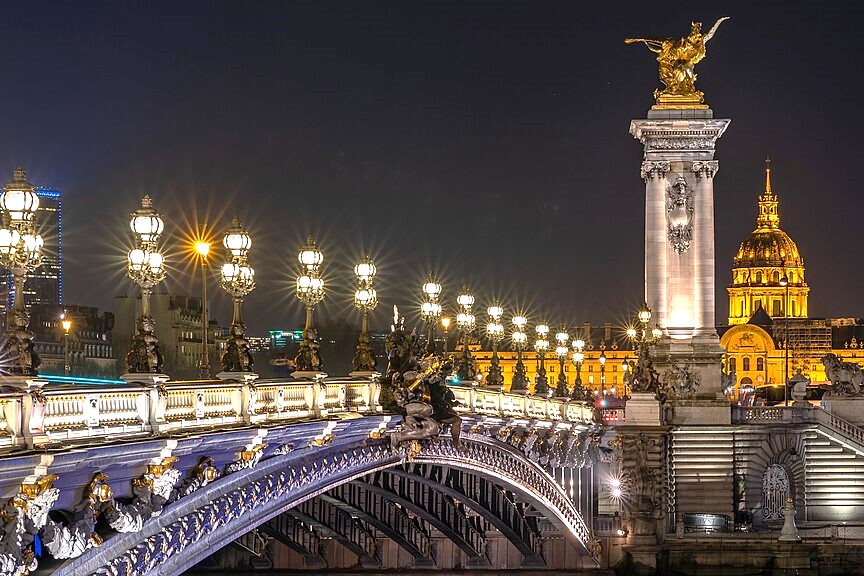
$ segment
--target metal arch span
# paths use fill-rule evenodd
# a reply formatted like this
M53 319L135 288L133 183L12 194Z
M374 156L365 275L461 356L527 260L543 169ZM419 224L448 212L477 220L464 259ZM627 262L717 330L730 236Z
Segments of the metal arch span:
M146 521L139 531L112 535L103 544L64 564L55 573L61 576L88 574L119 576L135 574L171 575L181 573L244 533L299 504L332 488L404 462L404 453L395 452L383 441L371 441L364 438L352 442L293 452L263 459L255 465L222 478L165 507L161 514ZM414 461L466 470L491 479L513 491L543 513L567 535L572 535L584 550L590 534L574 504L542 467L526 459L523 453L504 443L485 436L467 433L463 437L466 448L460 451L451 445L449 438L441 438L439 442L426 442Z
M451 440L442 436L440 441L427 443L413 461L422 464L432 464L448 467L465 469L496 482L521 496L544 514L565 536L570 535L581 547L585 554L591 555L588 546L591 534L578 509L559 484L539 465L525 458L523 454L511 446L482 435L471 433L462 433L464 448L460 450L454 447Z

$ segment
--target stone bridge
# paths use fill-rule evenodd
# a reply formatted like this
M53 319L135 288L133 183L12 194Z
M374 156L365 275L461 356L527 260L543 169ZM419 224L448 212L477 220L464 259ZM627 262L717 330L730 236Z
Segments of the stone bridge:
M334 379L312 381L290 380L167 382L163 384L57 385L34 379L25 387L0 394L2 407L0 487L9 503L4 507L5 534L0 555L1 574L19 574L28 569L65 575L179 574L234 540L245 538L253 548L256 534L267 534L302 554L310 567L321 562L319 540L327 537L344 545L366 567L381 565L373 532L388 536L420 566L435 565L431 533L442 534L464 553L466 566L488 566L486 532L499 531L521 555L524 567L545 565L539 522L544 518L592 564L598 551L592 532L593 475L589 471L601 455L595 412L584 403L452 385L462 413L462 448L454 447L448 434L434 440L391 446L389 432L400 425L400 416L384 413L378 401L381 385L374 379Z

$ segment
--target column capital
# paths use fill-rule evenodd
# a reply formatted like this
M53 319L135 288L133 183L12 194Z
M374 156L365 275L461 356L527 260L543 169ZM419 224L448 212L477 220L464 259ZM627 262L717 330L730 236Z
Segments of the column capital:
M670 170L670 161L643 161L640 172L640 176L644 180L664 177L666 173Z
M692 164L691 169L697 178L712 178L718 172L719 168L718 161L714 160L709 161L693 161Z

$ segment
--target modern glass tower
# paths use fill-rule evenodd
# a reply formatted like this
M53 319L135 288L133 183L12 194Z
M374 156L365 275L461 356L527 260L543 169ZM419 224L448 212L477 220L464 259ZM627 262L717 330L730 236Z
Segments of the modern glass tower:
M39 207L36 214L36 230L43 237L44 243L42 253L43 257L41 266L27 276L24 289L26 303L28 307L34 304L56 305L59 309L63 302L62 285L62 204L60 191L48 188L37 188L36 192L39 199ZM7 309L11 306L15 288L9 290L12 285L10 273L3 268L0 277L0 311L2 315L0 321L5 327L5 317Z

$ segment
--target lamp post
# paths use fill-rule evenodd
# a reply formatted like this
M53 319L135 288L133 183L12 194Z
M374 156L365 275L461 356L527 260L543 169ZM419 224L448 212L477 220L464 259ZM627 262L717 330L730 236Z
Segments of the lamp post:
M446 356L448 352L448 334L449 326L451 322L451 318L447 317L442 317L441 322L444 334L443 349L443 355Z
M605 351L601 351L601 353L598 359L600 363L601 371L601 395L600 393L601 398L605 397L606 393L605 384L605 366L607 359L606 354L605 356Z
M206 275L207 267L207 258L210 248L210 243L202 240L196 242L194 247L200 258L201 277L202 285L202 309L201 318L202 340L202 350L201 359L199 364L200 376L201 380L206 380L210 378L210 371L208 341L207 295L207 279Z
M495 389L502 389L504 381L499 361L498 350L498 342L504 337L504 328L500 321L503 315L504 310L496 301L486 309L490 320L486 327L486 334L492 345L492 355L489 370L486 381L486 386Z
M457 302L460 311L456 318L457 326L463 337L463 346L457 374L460 380L473 379L476 374L476 370L470 353L469 344L469 338L475 327L475 318L471 311L475 299L468 289L464 288L462 292L457 298Z
M7 313L7 327L0 354L3 359L0 365L0 370L4 375L35 376L41 361L32 341L34 335L29 329L29 314L25 308L24 286L26 275L41 266L41 250L44 243L40 235L36 234L34 218L39 205L39 199L32 184L26 181L26 172L20 167L15 169L12 182L6 185L0 196L0 207L3 213L3 220L9 224L0 228L0 264L12 273L13 281L13 304Z
M69 350L69 345L68 338L72 323L70 319L66 318L65 312L61 314L61 324L64 331L64 375L68 377L70 373Z
M354 294L354 306L361 311L361 331L355 356L352 361L353 375L360 376L372 375L376 370L376 361L368 331L368 315L378 304L377 293L373 286L373 280L377 271L376 267L366 252L353 268L357 282L357 287Z
M249 264L247 255L252 243L250 235L246 231L239 219L235 217L230 228L226 232L222 243L229 252L229 261L223 264L221 271L221 287L232 296L233 314L227 348L221 359L224 373L250 373L254 362L245 335L245 325L243 321L241 308L244 297L255 289L255 271Z
M585 342L581 339L575 339L572 343L573 351L571 358L576 370L576 378L571 396L572 399L580 401L586 399L586 393L581 381L581 370L584 360L584 352Z
M522 392L527 393L529 383L525 366L523 362L523 353L528 341L527 335L525 331L528 321L526 317L522 314L518 314L513 317L511 321L514 327L511 337L512 344L517 353L517 358L510 390L512 392Z
M789 312L788 308L789 304L789 283L788 278L785 273L780 280L780 285L785 288L784 305L783 309L784 315L784 406L788 406L788 388L789 376L788 372L789 346L788 338L789 332Z
M140 287L142 304L141 313L136 323L136 331L126 358L126 374L162 374L162 356L158 348L158 340L155 334L155 323L151 314L150 298L154 287L165 278L164 256L158 251L158 240L164 229L164 223L159 214L154 208L149 195L145 195L138 210L131 215L130 227L136 238L136 247L127 254L128 265L127 270L128 276Z
M313 313L315 306L325 298L324 283L320 276L320 267L323 260L323 253L317 246L313 237L309 236L306 245L302 247L298 255L298 260L301 266L301 273L296 282L296 296L304 304L306 311L306 318L302 341L299 346L298 353L295 359L298 371L306 376L315 376L323 367L316 340L317 334L313 325Z
M545 367L545 355L549 347L549 343L546 337L549 332L549 327L545 324L538 324L535 329L537 336L535 340L534 347L538 355L539 364L535 381L534 394L544 396L548 394L549 390Z
M657 342L662 336L662 330L658 327L648 329L652 314L645 302L637 314L638 322L638 327L631 327L627 329L627 335L633 343L633 347L637 355L636 365L627 360L623 361L627 367L624 374L625 386L625 394L628 383L632 392L653 392L658 384L657 375L650 357L650 346Z
M430 274L426 283L424 283L422 289L425 299L421 306L421 315L427 326L426 351L427 356L435 353L434 331L436 323L441 316L442 308L439 302L439 297L442 290L442 286L436 279L434 272Z
M555 392L555 397L566 398L569 394L568 384L565 372L565 363L569 354L569 350L568 343L570 338L565 328L563 326L556 334L555 338L557 343L556 352L559 362L559 370Z

